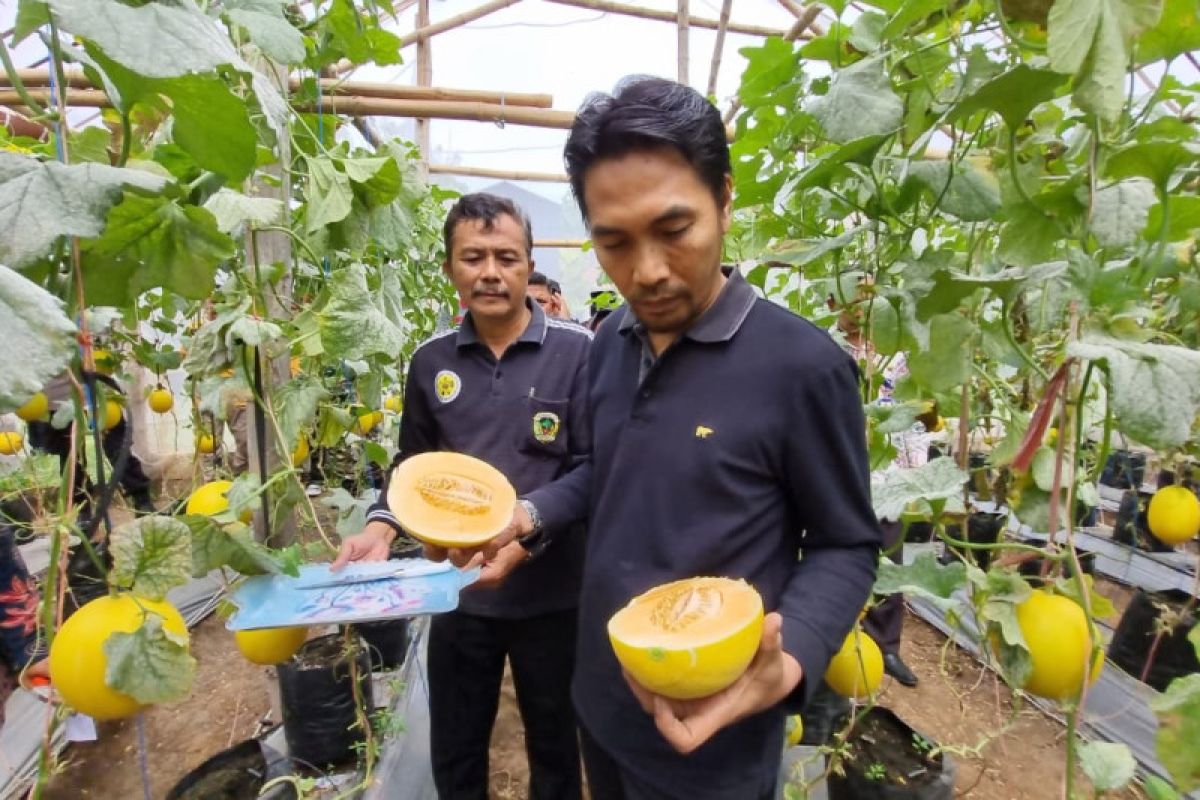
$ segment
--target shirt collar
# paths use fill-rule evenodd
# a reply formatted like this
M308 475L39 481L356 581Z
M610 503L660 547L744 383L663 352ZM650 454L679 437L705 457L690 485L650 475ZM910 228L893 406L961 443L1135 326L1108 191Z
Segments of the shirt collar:
M754 290L736 268L722 265L722 271L728 279L715 301L683 335L697 342L710 343L729 341L737 333L756 300ZM627 307L618 328L619 333L626 333L631 330L643 331L631 308Z
M546 316L541 307L527 295L524 303L531 311L532 316L526 328L516 341L540 345L544 343L547 327ZM480 339L474 325L472 317L469 311L464 314L463 319L456 337L456 346L460 348L480 343Z

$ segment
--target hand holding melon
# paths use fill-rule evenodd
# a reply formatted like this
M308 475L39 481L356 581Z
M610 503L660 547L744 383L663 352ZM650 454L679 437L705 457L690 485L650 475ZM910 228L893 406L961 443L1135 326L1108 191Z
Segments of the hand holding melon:
M782 649L782 617L777 613L763 614L762 600L753 587L743 581L724 578L698 578L667 583L636 598L610 620L607 631L631 689L667 741L682 754L692 752L724 727L775 705L795 689L803 676L799 663Z

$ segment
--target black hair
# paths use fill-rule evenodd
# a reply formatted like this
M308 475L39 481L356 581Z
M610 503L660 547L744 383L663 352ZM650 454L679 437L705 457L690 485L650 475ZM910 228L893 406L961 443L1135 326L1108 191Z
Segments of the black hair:
M530 273L528 280L528 285L533 286L541 285L542 286L546 286L549 290L549 280L547 276L539 271L535 270Z
M618 83L613 95L594 93L587 97L576 115L564 152L564 158L573 193L584 219L588 219L583 182L587 170L599 160L621 156L634 150L665 147L675 150L687 160L721 206L726 201L726 178L732 171L725 127L718 109L696 90L673 81L645 76L629 76Z
M453 236L458 223L464 220L480 220L484 230L491 230L497 218L502 215L508 215L524 228L527 257L532 257L532 235L531 222L525 214L512 200L492 194L480 192L462 195L450 210L443 226L443 236L447 261L451 258L453 250Z

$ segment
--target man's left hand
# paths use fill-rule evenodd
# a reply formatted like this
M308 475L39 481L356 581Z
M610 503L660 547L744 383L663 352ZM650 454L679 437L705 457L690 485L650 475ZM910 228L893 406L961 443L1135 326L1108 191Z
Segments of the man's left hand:
M766 615L758 652L744 674L728 688L708 697L689 700L674 700L653 693L640 685L626 672L625 677L644 710L654 716L656 725L666 740L680 753L687 754L695 750L719 731L733 723L774 706L790 694L801 682L802 668L795 658L783 651L781 631L782 618L777 612Z
M533 529L533 523L526 509L519 502L514 505L513 514L508 525L494 538L482 546L473 548L451 548L448 552L449 561L461 569L466 569L496 559L501 550L512 544L516 544L516 539L529 535Z
M528 558L528 552L520 543L514 541L500 549L492 559L483 562L480 577L467 589L484 588L494 588L498 586L522 563Z

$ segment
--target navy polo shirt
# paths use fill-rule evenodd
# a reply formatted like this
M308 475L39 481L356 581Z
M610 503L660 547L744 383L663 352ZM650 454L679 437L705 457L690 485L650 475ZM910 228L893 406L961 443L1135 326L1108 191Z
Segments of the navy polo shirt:
M643 329L627 307L614 313L598 331L589 362L589 403L593 421L592 473L571 476L590 486L590 509L573 694L581 723L621 766L672 797L745 799L774 784L782 749L785 706L797 706L815 687L869 595L882 538L871 506L865 432L856 365L823 330L758 296L735 270L713 304L684 335L655 359ZM633 597L659 584L682 578L712 575L746 579L761 593L766 609L782 612L784 649L800 661L805 677L797 696L777 707L726 728L690 756L680 755L668 745L625 683L606 633L607 620Z
M461 326L421 344L410 361L395 465L414 454L430 451L454 451L480 458L500 470L522 497L585 464L591 444L586 405L587 358L592 333L581 326L547 317L536 303L526 302L533 314L528 327L498 360L478 336L468 312ZM460 609L469 613L490 617L521 618L573 608L577 605L584 540L581 521L572 509L580 501L567 493L568 507L550 497L536 502L549 542L541 554L521 564L498 589L468 589L461 594ZM386 505L386 485L379 501L371 507L366 518L399 527Z

